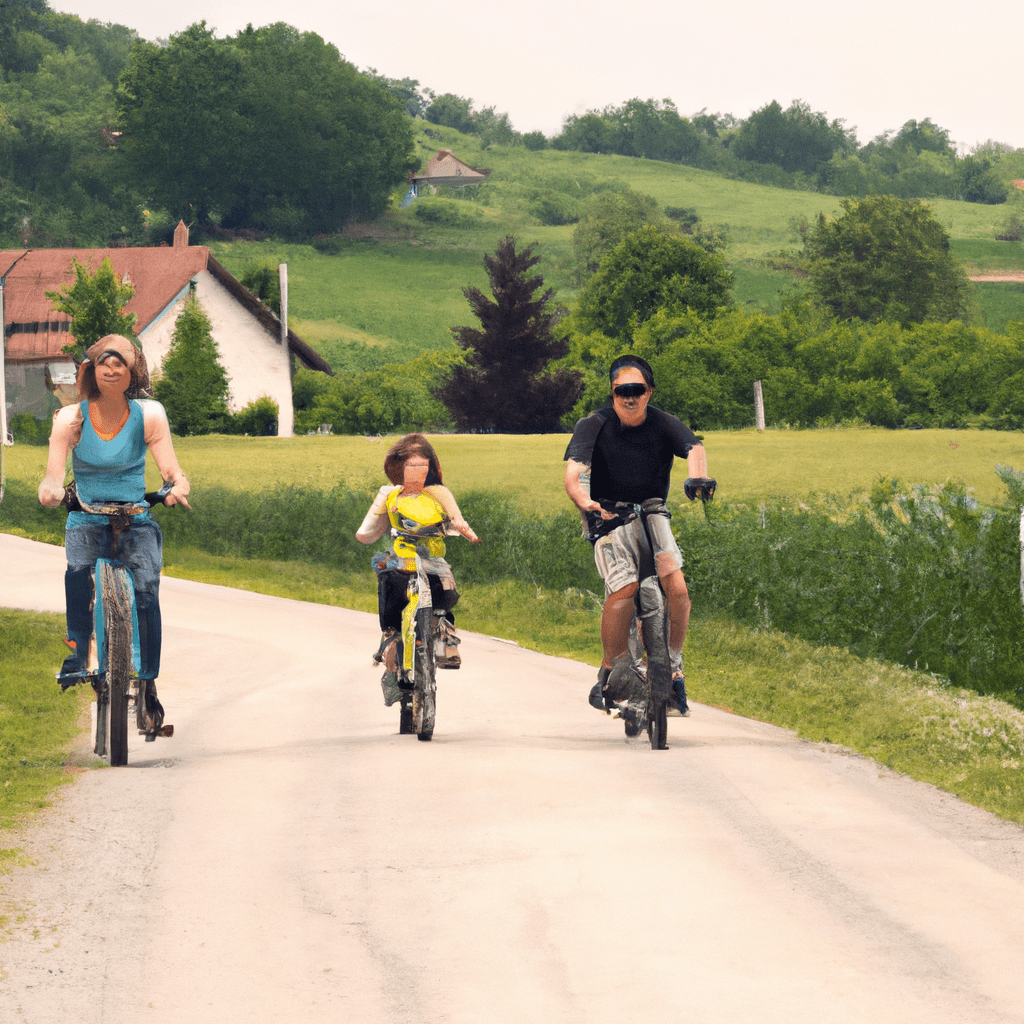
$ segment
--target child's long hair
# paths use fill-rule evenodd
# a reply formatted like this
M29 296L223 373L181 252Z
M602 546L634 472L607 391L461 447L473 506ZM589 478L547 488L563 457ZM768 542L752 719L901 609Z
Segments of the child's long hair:
M411 433L401 438L388 450L384 462L384 471L391 484L402 485L404 481L404 465L408 458L415 455L429 459L429 468L426 482L426 486L443 484L443 477L437 454L425 436L420 433Z

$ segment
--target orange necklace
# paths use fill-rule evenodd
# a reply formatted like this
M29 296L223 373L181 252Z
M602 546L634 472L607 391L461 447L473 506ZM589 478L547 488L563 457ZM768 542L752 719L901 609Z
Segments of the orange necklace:
M113 431L108 433L100 429L98 424L94 405L90 404L89 411L90 422L94 430L101 440L107 441L112 440L120 431L128 420L130 412L130 406L125 410L124 414Z

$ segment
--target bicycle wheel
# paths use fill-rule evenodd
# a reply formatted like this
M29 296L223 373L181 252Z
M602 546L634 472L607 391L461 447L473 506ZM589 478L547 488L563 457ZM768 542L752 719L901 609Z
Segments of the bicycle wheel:
M414 683L412 707L414 727L419 740L428 741L432 739L435 721L436 703L436 664L434 646L435 637L433 632L434 620L432 608L418 610L416 618L416 641L414 657Z
M651 747L658 750L667 749L667 712L669 696L671 689L671 666L668 643L668 623L664 595L656 577L649 577L641 581L638 594L640 624L645 648L647 652L648 716L647 726Z
M97 753L100 753L100 732L106 733L103 753L113 767L127 765L128 749L128 721L129 679L132 667L132 631L134 590L130 572L123 566L102 559L97 562L96 573L97 608L102 614L102 623L96 622L102 630L106 685L99 688L97 714Z
M415 732L415 726L412 703L412 694L402 696L400 703L400 734L411 734Z

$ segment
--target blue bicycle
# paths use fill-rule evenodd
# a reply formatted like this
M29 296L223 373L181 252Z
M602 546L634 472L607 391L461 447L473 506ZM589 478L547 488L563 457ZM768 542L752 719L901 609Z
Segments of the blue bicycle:
M135 515L163 503L173 484L165 484L159 491L147 494L143 503L113 502L91 505L79 500L72 482L65 501L68 510L106 516L111 534L111 557L96 559L94 575L93 632L86 660L87 669L83 676L59 679L64 690L77 683L90 683L96 694L96 722L94 752L114 766L125 766L128 760L128 732L130 712L134 705L137 730L149 741L173 735L173 725L164 725L164 710L157 697L153 681L139 678L140 657L138 620L133 579L127 566L118 560L121 539Z

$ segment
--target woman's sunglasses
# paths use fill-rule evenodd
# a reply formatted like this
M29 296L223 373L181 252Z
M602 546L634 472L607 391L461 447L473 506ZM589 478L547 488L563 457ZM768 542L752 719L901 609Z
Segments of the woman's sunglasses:
M613 391L616 396L624 398L634 397L638 397L647 393L647 385L639 383L626 383L614 387Z

